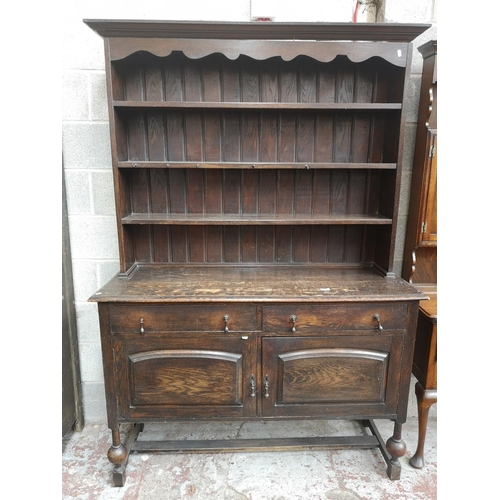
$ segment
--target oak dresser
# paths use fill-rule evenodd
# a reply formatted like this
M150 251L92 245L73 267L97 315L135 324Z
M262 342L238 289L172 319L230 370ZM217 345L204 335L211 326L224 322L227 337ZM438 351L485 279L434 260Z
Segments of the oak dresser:
M115 485L123 485L130 450L179 452L334 447L378 448L386 462L390 479L400 478L400 458L407 450L401 434L406 416L419 302L427 296L393 273L406 111L413 39L427 29L428 25L325 23L240 23L84 20L104 39L120 266L120 272L89 299L98 303L109 429L113 436L109 453ZM360 435L287 439L207 441L141 441L144 424L179 419L232 420L309 419L359 419ZM384 444L373 419L394 420L394 434ZM121 426L135 426L130 439L125 439Z

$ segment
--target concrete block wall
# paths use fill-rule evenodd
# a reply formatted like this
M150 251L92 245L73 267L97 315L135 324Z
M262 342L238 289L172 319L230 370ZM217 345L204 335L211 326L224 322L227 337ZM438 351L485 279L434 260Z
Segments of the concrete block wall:
M179 3L148 0L137 2L130 0L88 0L84 2L63 2L62 99L62 148L66 182L80 357L84 413L85 423L106 423L105 401L97 306L86 301L92 294L118 271L118 252L111 162L103 45L102 39L81 21L86 18L103 19L143 19L249 21L251 13L251 0L185 0ZM406 222L420 87L419 81L422 65L420 55L415 48L412 68L409 120L403 166L403 187L398 225L396 272L401 272ZM274 0L275 21L313 21L350 22L355 0L309 0L306 10L303 3L293 0ZM434 27L415 41L416 48L436 36L435 0L416 0L410 3L386 0L380 3L377 20L381 22L402 22L433 23ZM409 415L417 416L413 394L409 409Z

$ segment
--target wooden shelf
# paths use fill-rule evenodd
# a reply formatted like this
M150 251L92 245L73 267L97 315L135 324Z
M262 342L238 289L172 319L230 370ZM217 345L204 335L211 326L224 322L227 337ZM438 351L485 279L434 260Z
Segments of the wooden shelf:
M263 110L305 110L309 111L320 110L372 111L402 110L402 103L308 103L286 102L204 102L182 101L113 101L113 106L115 109L124 108L134 108L145 109L154 108L171 109L175 108L192 109L221 109L236 110L240 109Z
M344 40L334 42L337 26L328 28L328 41L280 40L270 43L271 35L256 45L255 40L221 40L212 23L205 26L218 36L213 40L192 40L192 24L180 39L125 39L111 37L109 58L113 74L108 90L116 191L121 268L123 273L137 262L243 262L278 262L374 264L384 272L392 274L397 214L396 196L401 177L402 125L405 117L408 50L406 43L356 43ZM181 25L162 24L162 29L177 28ZM251 31L262 29L250 23ZM320 28L316 22L307 28ZM274 31L274 23L265 30Z
M401 424L405 421L419 301L426 296L395 275L394 264L401 170L411 56L410 41L424 31L426 26L355 23L183 23L96 20L86 23L105 38L111 141L121 272L89 299L98 302L108 421L113 443L108 453L116 486L123 486L131 441L121 443L120 424L137 423L138 433L145 423L182 419L237 420L332 418L362 419L369 434L365 443L353 438L336 437L327 445L379 446L391 481L400 478L399 456L405 455ZM192 449L253 449L270 444L241 441L189 444ZM393 419L394 433L385 446L370 418ZM325 443L308 439L274 442L274 446L316 447ZM146 439L138 446L144 451L173 449L172 445Z
M175 161L118 161L118 168L191 168L214 169L313 169L362 169L385 170L394 170L398 167L396 163L329 163L309 162L311 163L299 162L207 162L203 161L197 162Z
M255 214L184 214L146 213L136 213L122 218L122 224L139 224L180 225L300 225L327 225L331 224L342 225L392 225L392 219L376 214Z

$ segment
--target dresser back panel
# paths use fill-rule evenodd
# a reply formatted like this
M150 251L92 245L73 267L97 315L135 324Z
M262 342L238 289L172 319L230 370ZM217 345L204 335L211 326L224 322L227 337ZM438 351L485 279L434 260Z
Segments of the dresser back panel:
M396 103L402 100L404 68L395 66L377 56L359 63L352 62L345 56L338 56L329 63L318 62L306 56L299 56L290 61L285 61L280 57L271 57L265 60L258 60L242 55L235 60L231 60L220 54L213 54L200 59L190 59L180 52L173 52L170 56L161 58L146 52L138 52L122 60L114 62L113 99L118 100L221 102L331 102L359 102Z
M374 241L383 228L365 226L347 225L322 226L318 225L282 226L265 225L259 226L223 226L175 225L171 226L157 225L125 226L126 233L133 235L135 256L134 261L144 263L174 263L185 262L204 263L208 262L223 263L309 263L360 264L374 262Z

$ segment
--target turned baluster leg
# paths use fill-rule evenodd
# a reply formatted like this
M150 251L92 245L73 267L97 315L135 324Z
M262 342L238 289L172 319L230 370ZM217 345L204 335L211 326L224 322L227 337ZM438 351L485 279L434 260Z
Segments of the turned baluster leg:
M429 410L432 405L437 401L437 391L431 390L425 390L421 384L418 381L415 386L415 391L417 399L418 417L418 442L417 449L414 455L410 460L410 465L415 468L422 468L425 464L423 455L427 426Z
M388 464L387 471L388 476L392 480L400 479L401 473L401 465L398 459L406 453L407 448L405 443L402 439L402 424L399 423L395 423L393 436L387 440L386 449L391 457Z
M123 486L125 482L125 474L126 460L128 457L128 451L121 441L119 428L117 429L112 429L112 445L109 449L107 455L110 462L114 464L113 473L113 481L115 486Z
M124 486L125 482L125 473L133 443L137 438L138 434L144 430L144 423L137 423L125 433L125 442L122 442L119 429L112 429L112 445L108 451L108 458L111 463L114 464L113 473L113 481L115 486Z

